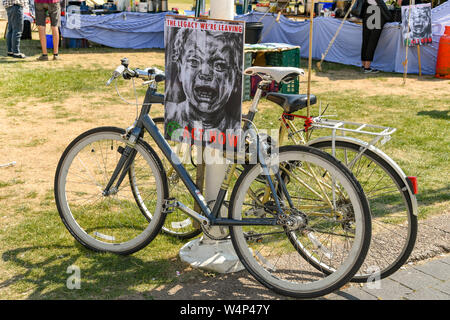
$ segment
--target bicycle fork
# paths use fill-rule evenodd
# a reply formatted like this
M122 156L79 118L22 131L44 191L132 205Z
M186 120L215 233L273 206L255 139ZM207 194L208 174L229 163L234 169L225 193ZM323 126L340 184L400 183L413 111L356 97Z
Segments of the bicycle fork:
M141 131L140 127L134 127L132 132L127 140L125 148L119 147L117 151L122 154L111 177L107 185L102 193L104 197L105 196L113 195L117 193L120 186L132 165L136 154L135 146L136 142L139 138ZM117 181L114 187L113 186L114 182L117 178Z

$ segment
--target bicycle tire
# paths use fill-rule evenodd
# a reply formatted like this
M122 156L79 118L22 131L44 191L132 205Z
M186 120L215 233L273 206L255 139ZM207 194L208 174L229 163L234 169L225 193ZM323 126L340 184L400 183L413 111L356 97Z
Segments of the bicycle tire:
M120 156L120 146L126 146L126 141L123 137L125 130L114 127L98 127L85 132L74 139L64 151L59 161L55 175L54 188L56 205L63 223L74 238L84 246L91 250L126 255L133 253L143 248L155 238L161 229L165 218L165 213L163 209L164 200L168 195L168 190L166 176L161 162L154 150L143 140L137 141L135 148L137 152L133 165L134 179L146 184L148 188L141 187L140 191L156 194L156 201L152 198L147 201L154 203L150 219L143 217L142 213L135 203L132 193L125 178L116 194L105 197L102 193ZM114 156L116 161L110 161L108 155ZM138 165L142 164L144 168L134 169ZM94 166L92 170L87 167L90 163ZM106 142L107 147L102 148L102 142ZM81 165L77 171L77 160ZM129 235L131 239L124 239Z
M390 229L388 237L384 232L372 230L372 241L365 262L362 267L352 280L354 282L366 282L370 279L377 277L381 279L388 277L398 270L408 259L414 247L417 235L418 224L417 217L413 214L412 201L406 185L395 169L384 159L367 148L362 155L371 161L363 166L367 168L373 163L381 168L386 175L390 178L396 187L397 195L392 202L384 207L403 212L401 219L406 221L407 227L402 227L397 224ZM381 215L376 207L382 199L378 199L378 201L372 201L372 197L368 196L369 205L371 209L372 219L372 225L373 229L382 228L381 225L385 224L384 229L388 230L387 224L389 220L385 219L385 221L378 216ZM358 153L361 147L357 144L346 141L335 141L336 150L348 150L353 153ZM369 184L364 182L362 165L355 164L353 172L355 176L361 184L363 190L369 191ZM331 152L332 145L332 141L321 141L310 145L310 146ZM337 158L345 164L340 158L346 153L338 151ZM395 201L399 202L402 198L401 204L395 206L391 203ZM388 260L386 250L388 252L394 258ZM399 215L397 212L397 220Z
M330 293L341 287L351 279L363 263L370 244L371 228L370 214L368 204L361 187L350 171L333 157L323 151L306 146L284 146L279 148L279 158L282 165L296 163L300 167L314 168L315 173L320 168L329 174L323 177L334 176L336 183L342 193L348 193L351 208L354 210L352 219L350 214L345 223L350 225L349 218L354 224L354 230L344 230L344 219L333 225L334 217L326 218L325 214L316 218L311 213L304 210L299 213L291 209L290 215L306 216L308 223L306 227L290 230L285 227L269 226L230 226L231 239L236 253L250 274L262 284L272 290L283 295L299 298L314 298ZM259 190L261 168L259 164L246 167L234 186L230 201L229 214L229 219L240 219L245 215L252 215L263 218L261 207L255 206L254 202L246 200L247 195L255 192L249 187ZM318 249L312 257L305 256L298 246L311 246L308 234L315 233L322 241L322 250ZM334 272L330 274L319 272L308 262L312 259L316 259L323 263L328 259L328 264L336 267ZM307 202L308 190L301 190L291 182L285 186L291 188L289 194L296 190L306 198L301 200ZM325 245L331 254L324 258L323 252ZM333 234L338 238L334 244L329 240ZM327 234L327 238L321 238L320 232ZM338 261L330 261L334 258L342 262L337 266ZM299 283L294 281L308 281L307 283ZM353 243L346 238L352 238L353 233ZM295 280L289 281L300 274ZM281 251L287 249L286 253ZM251 208L245 211L247 207Z
M198 235L202 232L200 225L189 216L180 210L176 208L173 211L168 213L164 224L161 229L163 233L180 239L191 239ZM166 173L167 180L167 184L169 188L169 197L178 199L182 196L184 204L192 207L194 204L193 198L189 196L184 185L177 174L173 169L171 171L172 166L159 149L151 138L145 140L151 145L155 145L154 149L159 151L160 157L162 159L162 163ZM131 183L136 202L145 216L147 211L144 205L143 207L138 196L138 189ZM152 119L156 125L164 126L164 117L156 117ZM144 140L146 137L144 134Z

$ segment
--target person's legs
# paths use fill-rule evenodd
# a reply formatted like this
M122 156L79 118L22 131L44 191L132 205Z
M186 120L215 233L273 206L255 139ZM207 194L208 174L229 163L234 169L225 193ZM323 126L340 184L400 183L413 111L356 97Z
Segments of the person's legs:
M365 53L364 60L368 62L370 67L370 62L372 62L379 38L381 34L381 30L379 29L375 29L371 30L368 36L368 41Z
M370 30L364 27L363 28L363 37L362 42L361 55L362 67L367 68L370 66L370 62L368 58L368 51L370 35Z
M38 60L49 60L41 57L47 57L47 51L46 30L46 16L47 4L41 3L35 3L35 13L36 19L35 17L36 24L38 27L40 43L41 44L42 56L39 57Z
M58 59L59 49L59 29L61 17L61 9L59 1L58 3L53 3L48 5L48 10L51 22L52 33L53 37L53 46L54 60Z
M370 61L367 61L367 51L369 40L370 33L370 29L367 26L367 5L365 2L362 9L364 13L362 17L362 40L361 55L362 67L367 69L370 65Z
M58 55L59 51L59 32L58 27L52 27L53 43L53 51L54 55Z
M43 55L47 55L47 50L46 33L46 27L44 26L38 26L39 36Z
M371 63L373 60L375 51L383 29L384 25L386 22L381 14L380 19L380 25L378 28L373 26L369 29L367 24L366 26L366 21L363 21L363 47L361 57L363 64L364 69L367 70L379 72L377 71L379 70L371 69Z
M12 17L13 12L12 7L11 7L6 8L6 9L8 21L7 33L6 34L7 52L8 54L12 54L12 34L13 30L12 26L12 22L11 22L13 18Z
M11 30L8 33L9 37L7 38L7 42L12 47L8 48L8 52L13 52L13 54L18 55L20 54L20 41L23 29L23 7L15 5L8 8L8 31Z

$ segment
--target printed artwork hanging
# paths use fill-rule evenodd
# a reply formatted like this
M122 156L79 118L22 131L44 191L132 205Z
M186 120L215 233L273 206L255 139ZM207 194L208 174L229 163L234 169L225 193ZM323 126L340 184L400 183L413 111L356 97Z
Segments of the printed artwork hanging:
M409 6L402 6L402 40L404 45L412 46L428 44L432 42L431 8L430 2L425 4L421 4ZM409 21L409 28L408 25L408 19ZM408 12L411 10L411 13Z
M165 89L165 138L174 141L186 141L189 137L192 144L201 142L205 146L219 147L236 144L241 125L242 94L244 51L244 36L245 22L228 21L167 15L165 19L165 46L166 50L165 65L166 78Z

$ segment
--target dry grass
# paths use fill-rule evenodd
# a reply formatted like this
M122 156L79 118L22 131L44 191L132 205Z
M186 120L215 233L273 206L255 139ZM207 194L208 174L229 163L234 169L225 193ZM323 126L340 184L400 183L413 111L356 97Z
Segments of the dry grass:
M164 54L163 50L117 50L105 48L62 50L62 61L44 63L33 61L39 53L37 40L23 43L29 59L19 62L0 56L0 97L2 105L0 109L0 164L16 160L16 166L0 169L0 299L91 298L116 298L122 296L142 295L156 286L207 278L203 273L192 270L178 260L177 253L183 242L163 236L142 251L130 257L94 254L79 246L68 233L60 221L53 199L53 180L58 160L66 146L78 135L88 129L104 125L127 127L135 118L135 107L122 104L112 87L107 88L103 85L122 57L127 56L134 67L164 66ZM450 100L449 81L429 77L409 76L406 86L402 86L402 75L382 74L372 77L364 77L357 68L326 64L324 73L313 72L312 92L319 97L323 107L330 102L329 113L338 113L340 117L350 120L396 126L399 130L386 147L389 154L410 174L419 176L421 215L440 214L450 204L448 178L449 130L448 125ZM83 272L85 290L71 291L65 287L66 269L71 264L81 265ZM276 128L280 109L276 106L263 100L257 122L262 126ZM119 89L130 98L131 83L122 81ZM153 106L153 116L163 114L163 106ZM305 93L306 83L303 78L300 89ZM185 277L177 278L175 271L180 271ZM243 111L249 108L250 102L244 102ZM5 48L2 40L0 48Z

